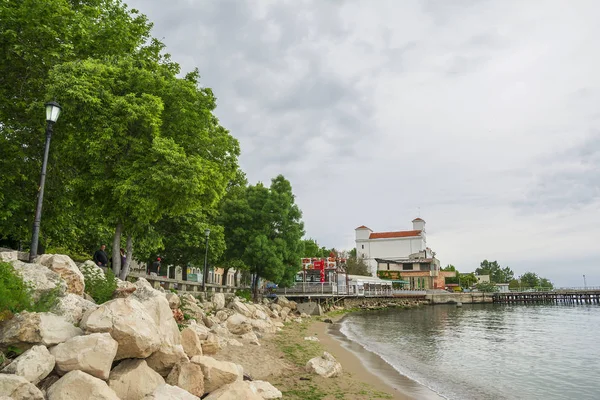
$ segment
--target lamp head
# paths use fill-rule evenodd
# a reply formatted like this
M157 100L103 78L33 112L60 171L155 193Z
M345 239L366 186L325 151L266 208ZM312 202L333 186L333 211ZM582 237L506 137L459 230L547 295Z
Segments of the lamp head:
M61 107L56 101L52 101L45 104L46 110L46 121L55 123L57 120L61 112Z

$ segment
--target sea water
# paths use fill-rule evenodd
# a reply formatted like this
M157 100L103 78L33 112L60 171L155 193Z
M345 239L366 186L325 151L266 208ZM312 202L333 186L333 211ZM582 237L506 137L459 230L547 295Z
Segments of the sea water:
M340 330L349 340L359 344L365 349L378 355L399 373L419 383L447 399L589 399L600 400L600 305L468 305L461 307L450 305L426 306L409 310L396 309L351 313L342 320ZM413 394L415 398L426 397L424 391L422 396ZM388 383L396 382L388 376Z

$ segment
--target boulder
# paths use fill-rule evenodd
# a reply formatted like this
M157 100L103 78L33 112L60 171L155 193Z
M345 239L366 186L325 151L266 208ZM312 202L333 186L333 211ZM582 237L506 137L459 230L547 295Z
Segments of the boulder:
M171 309L178 309L181 303L180 299L178 295L174 293L169 292L165 295Z
M143 398L143 400L199 400L199 397L195 396L183 389L176 386L166 384L158 387L150 394Z
M204 318L206 318L205 312L194 302L195 303L189 303L183 302L181 306L180 307L184 313L184 314L188 314L191 318L199 322L203 323Z
M160 374L161 376L166 377L174 366L180 362L189 361L189 360L181 344L176 345L165 343L163 343L156 352L153 353L150 357L146 359L148 366Z
M305 368L308 372L312 372L326 378L339 376L342 372L342 367L340 363L330 354L328 352L324 352L322 356L313 358L308 361Z
M267 313L263 310L259 308L258 308L254 311L253 316L253 318L263 320L269 320L269 317Z
M55 358L48 350L45 346L37 345L24 352L1 371L2 373L13 374L21 376L30 382L36 385L50 374L54 368L55 364Z
M19 260L18 254L19 252L15 250L0 248L0 261L3 262L8 262L15 261Z
M276 304L282 307L287 307L291 309L290 305L290 301L284 296L277 296L276 300Z
M297 303L294 301L289 301L288 307L293 311L295 311L297 308Z
M61 343L71 338L83 334L82 330L74 326L62 317L51 313L35 313L23 312L16 315L11 319L0 323L0 349L12 346L24 351L35 345L41 344L45 346L50 346Z
M237 335L242 335L248 332L252 332L252 321L244 315L237 313L230 316L227 320L227 327L230 332Z
M225 327L221 325L217 324L216 324L211 327L210 331L218 336L223 338L227 338L231 336L231 334L229 330Z
M288 307L283 307L280 312L281 319L284 320L285 320L291 311L292 310Z
M216 325L220 324L221 321L217 317L212 315L207 315L209 316L204 316L203 321L204 324L209 328L211 328Z
M262 397L262 399L273 399L282 398L282 392L276 388L270 383L265 381L261 381L257 380L258 381L248 381L249 386L254 389L254 391Z
M242 335L241 336L242 339L247 341L251 344L256 345L260 345L259 339L258 338L255 332L249 332Z
M181 297L183 304L196 304L197 306L197 299L192 295L188 293L184 293Z
M185 354L189 357L199 356L203 355L202 348L202 342L195 330L194 330L189 327L185 327L181 332L181 341Z
M188 327L189 328L193 330L198 336L200 340L206 340L211 330L204 325L195 323L195 321L192 321Z
M309 315L315 315L319 316L323 315L323 311L321 307L317 302L314 302L310 301L312 302L301 303L297 305L297 310L302 313Z
M37 387L22 376L10 374L0 374L0 395L6 396L13 400L44 400L44 395Z
M79 370L100 379L107 380L109 376L111 367L119 346L109 333L95 333L88 335L75 337L50 349L50 353L56 358L56 370L59 375L63 375L74 370Z
M42 265L38 264L25 263L20 261L13 261L12 264L15 270L20 274L23 279L23 281L31 285L33 292L32 296L35 301L40 300L42 296L54 292L59 296L63 296L67 290L67 286L65 282L59 274Z
M139 301L145 308L148 314L153 318L163 343L174 345L180 345L180 333L167 299L165 295L151 286L145 278L139 278L134 285L138 289L130 296Z
M121 362L118 366L114 368L110 374L108 384L115 392L121 400L138 400L151 393L158 387L165 384L163 377L149 367L145 360L137 359L129 359Z
M213 296L212 301L214 305L214 309L217 311L221 310L225 308L225 297L223 293L215 293Z
M235 339L227 339L227 345L230 346L239 347L243 347L243 344L237 340Z
M280 305L276 303L270 303L269 308L274 311L281 312L281 311L283 307Z
M215 317L221 322L225 322L230 316L234 314L233 310L228 309L224 309L216 312Z
M139 302L131 297L110 300L94 310L86 313L81 320L81 326L88 333L109 333L119 344L115 361L127 358L144 358L149 356L161 346L161 337L153 319L146 311L145 307Z
M237 381L223 386L209 394L204 400L262 400L263 398L257 393L255 388L250 385L250 382L246 381Z
M232 383L239 379L239 380L243 380L243 369L234 363L225 361L219 361L211 357L205 356L196 356L191 359L191 362L200 365L204 376L204 392L209 393L229 383Z
M62 316L69 322L75 325L79 324L83 316L87 311L96 309L98 305L79 296L71 293L70 293L58 299L57 304L50 310L55 314Z
M119 400L117 394L102 380L81 371L75 370L66 374L49 388L47 392L48 400L72 400L76 399L99 400Z
M88 260L78 266L80 270L84 275L93 275L97 278L99 278L105 280L105 274L103 270L93 261L92 260Z
M270 320L254 319L256 320L251 320L251 322L252 328L256 331L263 333L274 333L277 331L275 326L274 326Z
M206 339L207 340L202 341L202 348L203 354L216 354L222 347L218 336L213 333L209 333Z
M55 254L43 254L36 259L37 263L45 266L60 275L62 279L66 282L67 288L67 292L79 295L83 294L85 287L85 283L83 275L73 260L69 257L65 255Z
M240 314L249 318L253 317L252 316L252 311L250 311L249 306L251 306L238 301L235 300L231 302L229 306L235 311Z
M176 365L169 374L165 383L179 387L198 397L202 397L204 393L204 378L201 365L187 361Z

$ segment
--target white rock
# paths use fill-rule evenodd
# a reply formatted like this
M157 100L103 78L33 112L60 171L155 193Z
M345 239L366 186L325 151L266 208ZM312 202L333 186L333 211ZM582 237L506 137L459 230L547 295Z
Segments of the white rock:
M322 356L313 358L308 361L305 368L308 372L312 372L317 374L326 378L339 376L342 372L342 367L340 363L330 354L328 352L324 352Z
M228 330L232 333L237 335L241 335L248 332L252 332L252 321L243 314L236 313L230 316L226 321Z
M230 307L234 310L240 314L249 318L253 317L252 316L252 312L249 308L251 307L251 305L242 303L243 302L238 301L234 301L230 303Z
M201 366L188 361L175 365L166 380L167 384L173 385L181 388L196 396L201 397L204 393L204 377Z
M14 400L44 400L44 395L36 386L23 377L21 376L10 374L0 374L0 395L4 395Z
M153 319L146 311L146 309L141 303L131 297L115 299L101 305L95 310L86 313L83 317L81 323L82 328L88 333L99 333L108 332L120 344L115 359L119 360L127 358L144 358L149 356L161 346L161 337Z
M109 333L94 333L89 335L75 337L50 349L50 353L56 358L56 370L59 375L63 375L74 370L80 370L93 376L104 380L108 379L113 361L116 355L118 347L118 343L113 339Z
M256 320L251 320L251 322L252 328L256 331L263 333L274 333L276 332L276 328L272 323L270 320L254 319Z
M178 387L166 384L158 387L150 394L143 398L145 400L199 400L200 398L191 394L185 390Z
M187 327L181 331L181 342L185 353L189 358L199 355L203 355L202 348L202 341L199 337L195 330Z
M255 388L250 385L250 382L244 381L237 381L223 386L208 395L204 400L262 400L263 398L257 393Z
M0 261L5 262L16 261L19 259L18 255L18 251L14 250L9 250L1 249L0 252Z
M16 315L11 319L0 324L0 347L4 347L13 346L23 350L26 350L34 345L41 344L45 346L51 346L65 341L71 338L83 334L82 330L74 326L62 317L51 313L35 313L23 312Z
M69 257L65 255L55 254L44 254L37 258L36 262L47 267L51 270L59 274L66 283L67 285L67 292L79 295L83 294L85 287L85 283L83 275L73 260Z
M56 291L58 296L62 296L66 293L67 287L65 282L59 274L42 265L38 264L25 263L20 261L13 261L11 263L16 271L20 274L24 281L30 284L33 290L33 298L36 302L44 295Z
M115 392L121 400L138 400L151 393L158 387L165 384L163 377L149 367L145 360L139 359L123 360L118 366L114 368L110 375L108 384Z
M234 382L239 379L243 379L243 368L234 363L225 361L219 361L207 356L195 356L190 361L201 366L204 377L204 389L205 393L210 393L224 385Z
M51 311L56 314L64 317L69 322L76 325L79 324L85 312L98 308L98 305L79 296L71 293L68 294L58 299L58 301Z
M222 347L218 336L212 333L209 333L207 339L203 341L202 342L202 346L203 354L207 355L208 354L216 354Z
M165 294L165 295L168 301L170 309L175 309L179 308L181 303L180 299L178 295L174 293L169 292Z
M208 336L210 333L210 329L204 325L198 324L193 321L187 327L193 330L198 336L200 340L206 340Z
M35 385L51 373L55 365L55 359L45 346L37 345L26 351L14 360L2 370L3 373L14 374L24 377L28 381Z
M163 343L156 352L153 353L150 357L146 359L148 366L160 374L161 376L166 377L174 366L180 362L189 361L189 360L181 344L173 345L174 344Z
M316 337L311 336L307 337L304 337L304 340L307 341L312 341L319 342L319 339Z
M247 383L255 389L256 393L260 395L264 399L271 399L282 398L282 392L275 388L271 383L264 381L256 380L258 381L251 381Z
M167 299L164 294L152 288L146 279L140 277L134 286L138 289L130 296L138 300L145 308L147 312L154 320L159 332L162 342L172 345L180 345L180 333Z
M48 400L77 400L81 399L92 400L119 400L117 394L102 380L80 371L76 370L70 372L65 375L50 387L47 392Z
M213 295L212 302L214 303L214 307L217 311L221 310L225 308L225 298L223 293L216 293Z

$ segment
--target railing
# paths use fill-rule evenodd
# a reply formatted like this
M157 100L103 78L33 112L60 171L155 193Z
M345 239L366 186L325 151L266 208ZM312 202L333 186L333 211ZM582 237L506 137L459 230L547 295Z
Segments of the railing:
M144 273L130 273L128 278L144 278L155 288L162 286L165 290L174 289L185 292L202 292L202 282L190 281L185 281L178 279L173 279L161 276L152 275L148 275ZM206 283L205 287L207 291L228 293L232 293L236 290L244 287L225 286L211 283Z
M523 287L510 289L510 292L522 293L529 292L549 292L553 291L555 292L559 291L563 292L590 291L600 291L600 286L586 286L584 287L562 287L558 288L544 287L539 287L527 288Z

